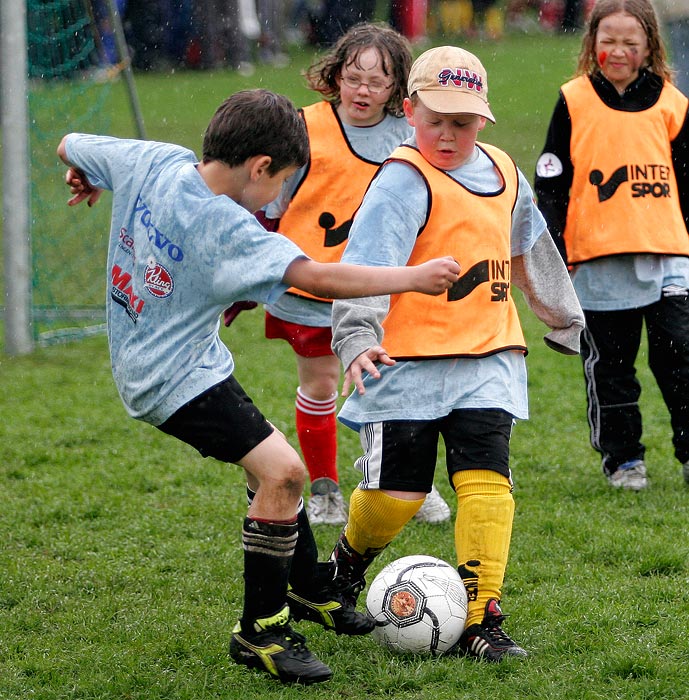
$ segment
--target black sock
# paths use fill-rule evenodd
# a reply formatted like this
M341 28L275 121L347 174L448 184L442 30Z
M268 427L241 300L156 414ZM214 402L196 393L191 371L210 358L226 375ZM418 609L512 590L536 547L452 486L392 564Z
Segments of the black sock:
M246 518L243 527L244 573L245 587L244 607L241 621L243 630L252 630L252 624L256 619L270 617L279 612L285 606L289 574L298 536L298 523L275 523Z
M306 593L320 588L318 558L318 549L316 541L309 523L306 510L302 505L297 515L298 539L294 554L289 580L290 584L296 591Z
M320 590L332 577L331 571L335 569L331 563L318 563L318 548L308 518L304 505L302 500L297 516L298 538L290 571L289 583L296 592L308 593ZM247 501L250 506L256 493L247 486Z

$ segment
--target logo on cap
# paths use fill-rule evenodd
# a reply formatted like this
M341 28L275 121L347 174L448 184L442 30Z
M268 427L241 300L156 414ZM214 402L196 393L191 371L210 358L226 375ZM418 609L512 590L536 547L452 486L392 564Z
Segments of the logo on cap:
M483 90L483 83L480 75L473 71L466 69L460 69L454 70L449 68L445 68L438 73L438 84L446 88L450 82L457 88L465 88L469 90L474 90L480 94Z

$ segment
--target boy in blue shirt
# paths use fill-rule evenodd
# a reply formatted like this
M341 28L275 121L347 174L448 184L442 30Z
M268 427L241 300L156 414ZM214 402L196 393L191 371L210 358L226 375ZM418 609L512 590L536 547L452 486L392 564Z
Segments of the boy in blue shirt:
M288 582L299 595L299 606L324 626L343 634L365 634L373 624L344 600L323 587L322 567L316 567L317 549L301 500L305 479L305 466L281 433L266 420L234 377L234 359L218 335L220 314L236 300L272 303L292 285L332 298L409 290L438 295L457 280L459 267L451 258L438 259L414 268L381 269L351 265L316 263L286 238L265 231L252 214L277 196L285 180L307 161L308 141L303 121L288 99L265 90L246 90L231 96L218 108L205 133L201 163L190 150L175 145L79 134L64 136L57 153L69 167L66 179L73 195L68 204L96 203L103 188L114 191L108 257L107 330L114 380L128 413L195 447L203 455L243 466L252 498L243 529L245 595L243 613L232 634L230 653L237 662L263 670L284 682L314 683L328 680L333 672L308 651L304 638L289 627Z

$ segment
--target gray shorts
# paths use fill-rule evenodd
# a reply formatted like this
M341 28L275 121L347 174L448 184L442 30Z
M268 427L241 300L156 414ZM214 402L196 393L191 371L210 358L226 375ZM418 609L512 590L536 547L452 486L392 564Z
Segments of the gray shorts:
M205 457L213 457L219 461L236 463L255 447L273 433L274 429L254 404L236 379L230 377L203 393L178 410L166 421L157 427L162 431L175 437L197 449Z
M513 417L501 409L458 409L439 419L424 421L389 421L365 424L360 431L360 439L364 453L354 464L363 474L359 489L381 489L429 493L432 487L440 435L445 443L447 473L451 483L453 473L464 470L483 469L495 471L510 479L509 450Z

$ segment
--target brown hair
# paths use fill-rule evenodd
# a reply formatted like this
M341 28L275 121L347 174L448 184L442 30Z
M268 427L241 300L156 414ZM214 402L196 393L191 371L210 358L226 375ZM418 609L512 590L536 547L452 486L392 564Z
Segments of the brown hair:
M592 74L600 70L595 52L596 35L601 21L606 17L616 13L623 12L636 18L646 35L647 39L649 52L647 69L670 82L673 74L667 62L667 54L660 34L657 16L654 9L649 0L597 0L592 9L586 27L576 70L576 75Z
M407 94L407 78L412 62L411 46L408 40L385 23L360 23L349 29L335 44L327 54L307 69L305 75L309 87L318 92L327 100L335 103L339 102L340 92L337 80L341 73L343 66L353 65L359 68L358 59L361 52L369 48L377 50L382 58L384 74L392 79L393 87L385 107L387 112L396 116L403 115L403 101Z
M268 171L272 175L289 166L301 167L307 162L309 154L308 137L304 121L288 98L264 89L242 90L227 98L217 109L206 130L203 141L203 162L220 161L231 167L239 166L254 155L268 155L272 158Z

